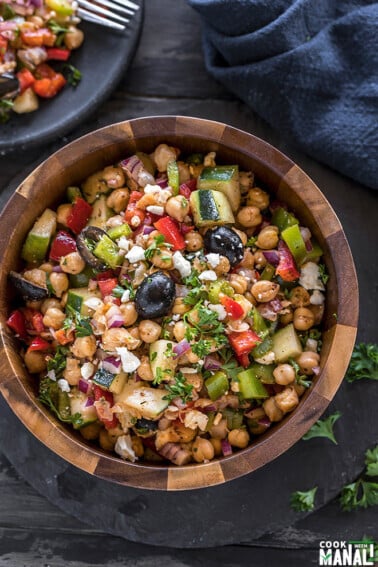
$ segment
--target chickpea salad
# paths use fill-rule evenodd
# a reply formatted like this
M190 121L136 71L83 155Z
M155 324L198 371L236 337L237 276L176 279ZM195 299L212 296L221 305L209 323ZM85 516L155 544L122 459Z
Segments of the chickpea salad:
M271 199L268 192L259 186L252 171L239 171L238 165L217 164L216 153L182 155L179 148L160 143L151 154L139 152L86 178L80 185L67 187L66 200L55 211L47 207L28 233L22 248L23 270L8 274L20 305L10 313L7 323L23 344L22 353L26 368L35 378L39 399L61 420L104 449L130 461L169 462L177 465L206 462L242 449L293 410L319 370L321 331L327 277L319 244L285 204Z
M0 0L0 122L6 122L13 112L20 114L29 113L38 109L40 99L54 98L68 83L75 87L81 79L80 71L68 63L72 51L80 47L84 39L84 33L77 27L80 20L76 14L76 3L71 0Z

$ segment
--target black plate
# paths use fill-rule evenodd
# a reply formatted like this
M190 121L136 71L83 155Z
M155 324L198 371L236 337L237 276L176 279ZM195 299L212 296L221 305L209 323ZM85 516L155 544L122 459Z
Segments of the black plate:
M139 37L143 19L143 0L133 0L141 7L131 19L127 28L124 32L119 32L100 26L85 22L79 25L85 34L85 40L83 46L71 55L70 62L82 72L82 79L78 86L74 88L67 85L53 100L40 100L40 107L36 112L19 115L12 113L10 120L5 124L0 124L0 150L2 154L16 149L21 150L33 146L47 143L72 130L87 118L111 93L123 76L133 57Z

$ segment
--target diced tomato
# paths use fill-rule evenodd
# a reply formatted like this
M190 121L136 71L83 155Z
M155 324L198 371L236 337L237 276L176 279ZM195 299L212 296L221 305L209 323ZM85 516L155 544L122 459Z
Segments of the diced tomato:
M35 93L39 96L43 98L53 98L65 85L67 81L64 76L60 73L56 73L54 77L48 78L37 79L34 83L32 87Z
M43 314L40 312L36 311L32 316L32 323L34 330L38 332L39 333L43 332L45 329L45 327L43 323Z
M97 401L103 400L108 403L110 408L114 405L114 401L113 394L107 390L103 390L100 386L95 385L93 390L95 399ZM111 420L105 418L102 414L101 410L101 406L97 407L96 405L96 409L98 416L99 420L103 423L106 429L111 429L117 426L118 420L115 414Z
M61 257L73 252L77 250L76 242L74 238L69 234L65 231L61 230L57 234L51 246L49 257L51 259L59 262Z
M102 297L110 296L113 290L117 285L117 278L113 278L109 279L102 279L98 281L98 285L100 289Z
M228 316L232 319L238 319L242 317L244 313L243 307L236 301L224 294L220 294L219 298L220 302L225 308Z
M47 60L52 60L67 61L70 56L71 52L69 49L58 48L52 47L50 47L46 49L47 55Z
M51 346L51 344L47 341L41 337L37 337L39 336L33 338L28 348L28 352L37 351L44 351L48 350Z
M7 324L21 339L25 339L27 335L26 328L26 323L24 314L19 310L14 310L11 314L7 320Z
M261 342L261 338L253 331L251 329L241 332L233 332L228 335L228 339L230 344L237 356L240 356L245 354L249 354L254 347L260 342Z
M41 28L37 30L23 30L20 35L22 42L26 45L31 47L52 46L54 45L56 38L55 34L51 33L53 32L47 28Z
M74 331L72 330L65 331L64 329L60 329L56 331L55 330L54 336L60 345L65 345L70 343L73 342L74 338Z
M36 68L35 73L35 77L38 79L48 78L52 78L56 75L56 71L49 65L46 63L40 63Z
M134 229L139 227L143 222L145 218L146 214L144 210L137 208L135 203L129 203L125 212L124 218L127 223Z
M25 68L22 68L16 75L19 81L20 89L20 93L22 94L25 90L29 88L34 84L35 80L35 78L29 69Z
M155 228L165 237L166 242L172 245L174 250L183 250L185 247L185 241L183 236L176 222L172 217L166 216L154 223Z
M96 275L96 280L98 281L102 280L106 280L114 277L115 274L113 270L109 269Z
M288 281L295 281L301 276L296 267L295 261L289 249L284 241L280 240L278 245L279 259L279 263L276 269L276 274L280 276L283 280Z
M74 202L70 213L67 218L67 225L75 234L79 234L83 229L87 223L89 219L93 209L91 205L81 197L77 197Z
M130 195L128 204L134 204L140 200L142 198L143 194L142 192L136 191L132 191Z

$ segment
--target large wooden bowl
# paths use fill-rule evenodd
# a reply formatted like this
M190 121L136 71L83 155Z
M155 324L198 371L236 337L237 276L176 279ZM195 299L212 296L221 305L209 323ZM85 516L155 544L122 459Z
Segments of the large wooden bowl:
M319 189L298 166L276 149L265 142L249 134L223 124L195 118L167 116L138 119L109 126L89 134L69 144L51 156L31 173L19 187L6 206L0 218L0 250L1 264L0 287L0 390L10 407L33 435L68 462L89 473L110 481L141 488L163 490L178 490L199 488L219 484L254 471L274 459L298 441L324 411L337 391L346 370L355 341L358 313L358 289L354 265L347 241L337 216ZM90 174L138 150L148 152L161 142L172 144L189 153L216 151L219 162L240 164L243 169L252 169L260 180L281 200L287 203L319 241L324 251L326 265L330 276L327 289L321 369L312 386L305 394L296 410L262 436L256 438L250 448L206 464L198 464L181 467L126 462L85 441L80 435L61 423L37 400L35 381L26 371L19 353L19 345L5 324L13 295L6 278L10 270L19 268L19 251L26 235L36 218L47 207L54 207L62 197L67 186L78 184Z

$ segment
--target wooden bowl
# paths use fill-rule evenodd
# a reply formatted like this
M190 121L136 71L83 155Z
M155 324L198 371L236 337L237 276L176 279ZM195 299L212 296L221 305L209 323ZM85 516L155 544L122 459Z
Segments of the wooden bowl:
M5 207L0 218L1 241L0 246L1 263L0 286L0 391L14 412L34 436L65 460L86 472L107 480L140 488L163 490L180 490L206 487L222 483L254 471L277 457L297 442L327 408L343 379L355 341L358 316L358 290L354 264L346 238L335 212L317 187L300 168L278 150L252 135L220 123L195 118L167 116L136 119L109 126L89 134L69 144L55 153L33 171L18 188ZM189 153L216 151L219 163L238 163L244 169L251 169L279 200L286 202L319 241L324 251L325 264L330 275L327 290L320 374L314 379L313 385L301 399L299 406L283 420L255 439L251 446L235 454L204 464L197 464L180 467L126 462L85 441L80 435L58 421L37 399L34 379L27 373L19 353L19 346L6 324L12 292L6 280L10 270L19 268L19 252L25 236L35 220L46 207L54 207L62 197L67 186L78 184L90 174L99 169L137 151L151 152L161 141L175 145Z

